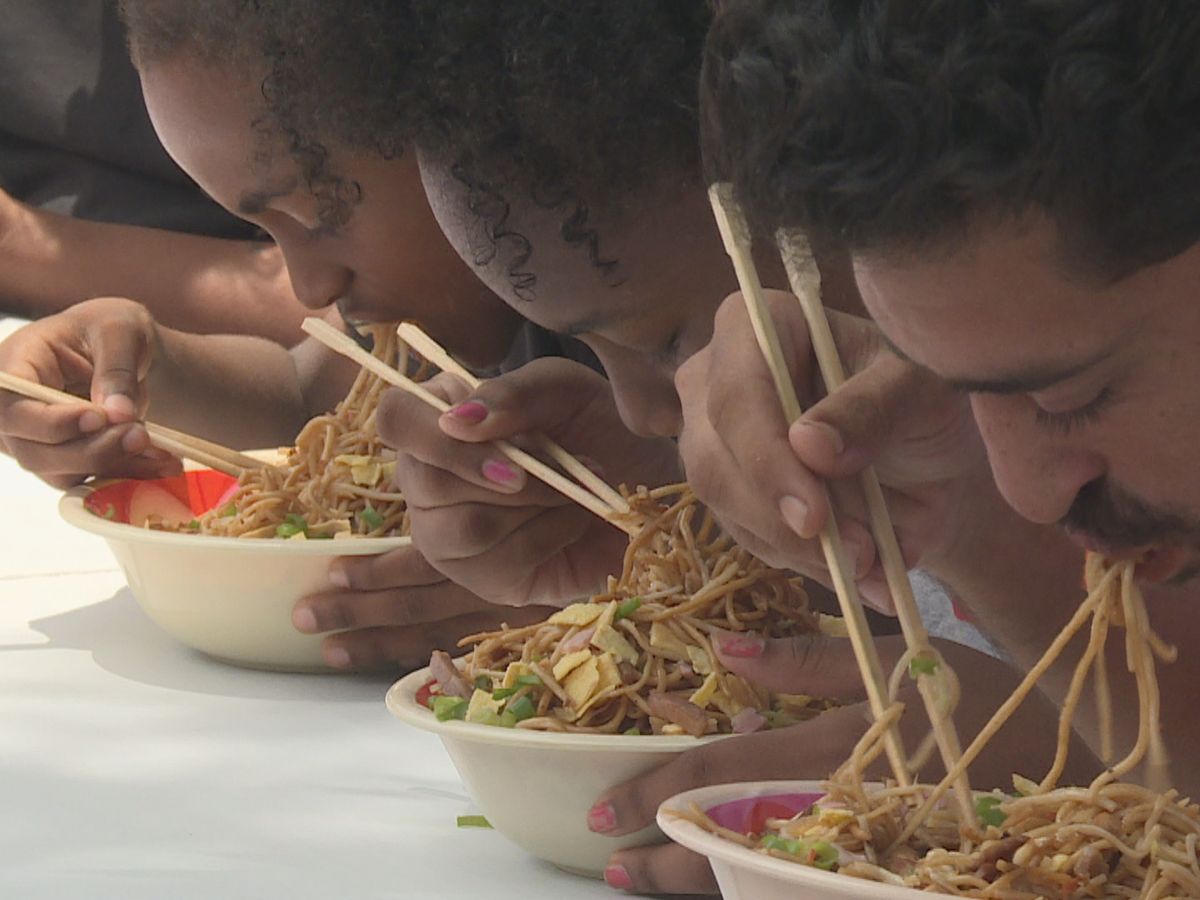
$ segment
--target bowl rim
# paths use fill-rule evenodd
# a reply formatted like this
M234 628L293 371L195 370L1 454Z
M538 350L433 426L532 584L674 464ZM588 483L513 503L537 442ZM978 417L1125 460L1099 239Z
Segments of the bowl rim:
M821 896L844 896L847 888L861 887L862 898L891 898L895 900L931 896L919 890L841 875L762 854L706 831L693 823L667 814L668 810L684 807L693 802L702 808L737 800L791 793L824 792L822 781L795 779L711 785L685 791L668 798L660 804L655 818L659 827L672 841L711 860L716 859L736 869L749 869L791 885L802 885L815 889L837 884L839 894Z
M587 750L617 753L677 753L737 735L710 735L699 738L683 735L642 735L638 736L599 734L558 733L492 726L453 720L443 722L438 720L430 710L416 703L415 692L432 677L428 666L407 674L392 685L385 698L387 709L398 719L417 728L435 733L444 738L514 747L562 750Z
M339 540L303 541L243 538L160 531L107 520L89 511L84 504L85 498L96 488L91 484L83 484L70 489L61 496L58 503L59 514L70 525L112 541L178 547L192 546L237 552L268 553L290 556L325 556L329 557L374 555L413 544L410 536L343 539Z

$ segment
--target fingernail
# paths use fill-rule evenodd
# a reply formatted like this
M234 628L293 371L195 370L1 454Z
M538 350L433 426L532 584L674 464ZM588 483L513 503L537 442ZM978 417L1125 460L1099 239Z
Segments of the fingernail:
M335 564L330 566L328 577L331 584L340 588L349 589L350 585L348 575L342 564Z
M149 447L149 437L143 428L135 427L126 432L121 439L121 446L127 453L134 454L140 454Z
M82 433L91 433L99 430L103 428L107 421L105 417L97 411L93 410L88 410L81 415L78 421L78 427Z
M304 607L293 610L292 617L292 623L297 630L306 633L315 633L318 629L318 624L315 615L311 609Z
M783 497L779 502L779 511L786 524L798 535L805 538L811 537L811 533L807 525L809 514L809 506L797 497L788 495Z
M871 560L864 547L861 543L853 539L843 539L843 554L845 559L853 563L856 578L860 578L866 575L870 567Z
M459 404L448 410L446 414L468 424L477 424L483 421L488 415L488 408L477 401L468 401Z
M606 833L616 829L616 821L615 810L609 802L602 802L596 804L588 811L587 821L589 830L598 833Z
M129 397L119 394L106 396L102 404L103 408L110 414L127 419L136 417L136 408L133 402Z
M822 435L822 439L828 442L835 455L839 455L844 452L845 448L844 440L839 431L826 423L811 421L802 421L793 426L797 429L809 429L812 433Z
M486 479L494 483L509 486L518 481L520 477L520 471L506 461L493 459L489 459L483 463L481 470Z
M756 658L761 656L765 648L765 636L755 632L717 632L716 637L718 651L721 655L739 658Z
M335 668L348 668L351 664L351 657L347 650L339 646L335 646L325 650L323 654L325 661L331 666Z
M619 890L628 891L633 890L633 882L628 872L625 867L618 864L610 864L605 869L603 875L605 881L609 886Z

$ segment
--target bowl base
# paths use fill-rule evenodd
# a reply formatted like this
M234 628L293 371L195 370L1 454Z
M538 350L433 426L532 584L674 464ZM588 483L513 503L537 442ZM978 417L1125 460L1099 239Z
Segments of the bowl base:
M220 663L244 669L266 672L288 674L355 674L332 668L324 664L291 664L281 663L277 664L258 662L221 656L216 654L204 653L207 657Z

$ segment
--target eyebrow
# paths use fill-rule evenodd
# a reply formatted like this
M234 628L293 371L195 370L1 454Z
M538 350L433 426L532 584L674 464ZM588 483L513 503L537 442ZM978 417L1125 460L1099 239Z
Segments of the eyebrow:
M1006 395L1032 393L1043 390L1077 375L1093 366L1111 354L1110 348L1104 348L1088 359L1065 365L1051 364L1041 367L1033 366L1026 370L982 378L944 376L936 372L949 387L963 393ZM902 359L929 371L928 367L916 362L884 334L883 339L890 350Z

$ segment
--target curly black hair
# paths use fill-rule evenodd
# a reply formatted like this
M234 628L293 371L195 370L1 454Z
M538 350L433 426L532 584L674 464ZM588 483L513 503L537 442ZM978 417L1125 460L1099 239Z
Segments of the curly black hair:
M843 244L853 252L908 253L935 245L950 245L978 222L1014 220L1032 213L1049 217L1059 233L1064 262L1078 272L1109 281L1180 253L1200 238L1200 6L1190 0L731 0L716 19L706 48L701 90L705 165L712 176L729 180L760 227L803 227L819 242Z
M583 247L595 265L606 271L614 263L601 255L598 236L588 223L591 212L621 213L644 191L700 183L697 87L704 40L712 16L708 0L360 0L334 3L314 0L120 0L135 61L140 65L184 52L261 77L272 126L287 134L291 152L333 216L345 215L355 189L327 171L328 144L342 143L392 156L414 146L446 163L469 190L471 207L486 225L492 244L476 261L485 263L500 242L511 241L510 276L520 292L532 288L532 275L523 269L533 248L506 225L511 200L520 197L563 212L562 238Z

